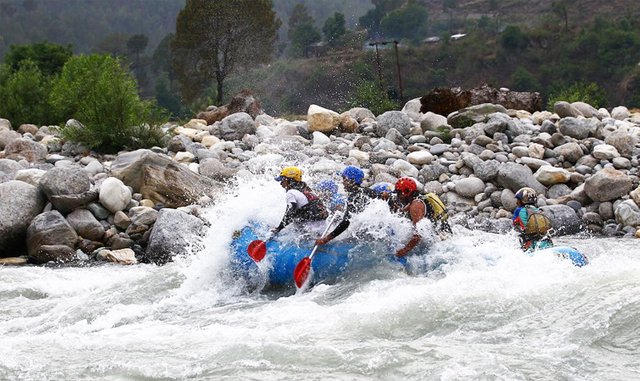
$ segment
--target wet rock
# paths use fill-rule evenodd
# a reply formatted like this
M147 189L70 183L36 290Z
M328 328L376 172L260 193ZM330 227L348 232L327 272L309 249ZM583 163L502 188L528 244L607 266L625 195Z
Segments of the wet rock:
M632 180L622 172L611 168L606 168L597 172L585 181L584 191L589 198L595 201L607 201L614 200L628 194L631 190L633 185Z
M49 261L67 261L75 257L75 246L78 240L78 235L64 217L57 211L43 212L34 218L28 228L27 233L27 244L29 259L35 263L45 263Z
M84 238L94 241L101 241L105 232L104 228L89 210L85 209L76 209L66 217L67 221L76 232L79 235Z
M540 208L544 213L547 216L551 219L555 235L565 235L578 233L581 229L582 226L581 221L574 209L566 205L548 205Z
M148 261L158 264L164 264L171 260L175 255L182 255L194 250L198 246L198 242L205 232L205 226L202 220L183 212L173 209L162 209L159 214L151 233L145 257Z
M25 250L25 238L27 234L27 230L31 222L36 216L42 212L45 204L45 198L39 189L32 185L16 180L0 184L0 257L9 256L13 256Z

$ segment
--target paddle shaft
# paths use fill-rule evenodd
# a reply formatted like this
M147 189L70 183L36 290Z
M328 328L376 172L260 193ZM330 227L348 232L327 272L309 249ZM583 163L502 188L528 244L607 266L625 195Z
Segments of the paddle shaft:
M322 234L322 238L324 238L333 224L334 221L337 215L337 214L338 213L334 214ZM317 243L313 248L311 253L309 256L310 261L314 256L317 251L318 247Z

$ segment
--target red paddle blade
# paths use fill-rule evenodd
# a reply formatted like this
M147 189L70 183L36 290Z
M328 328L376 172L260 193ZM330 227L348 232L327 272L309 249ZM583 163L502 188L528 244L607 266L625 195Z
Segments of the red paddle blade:
M311 267L311 260L309 257L305 257L298 263L294 270L294 280L297 287L300 288L303 286L309 275Z
M247 250L248 255L256 262L261 261L265 257L266 253L266 243L261 240L254 240L248 245Z

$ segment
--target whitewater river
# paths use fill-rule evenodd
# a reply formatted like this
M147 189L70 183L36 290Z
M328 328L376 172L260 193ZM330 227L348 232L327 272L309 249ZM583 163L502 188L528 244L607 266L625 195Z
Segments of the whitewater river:
M203 249L163 267L151 265L105 265L82 267L0 267L0 380L466 380L640 380L640 251L636 240L565 237L556 241L576 246L588 255L592 263L581 269L566 261L549 256L528 257L517 250L514 235L498 235L456 228L455 238L435 244L428 255L441 259L437 270L412 276L391 267L378 268L297 294L292 290L253 292L228 272L230 235L250 218L276 224L283 210L281 191L273 184L265 194L260 183L232 194L207 211L211 226Z

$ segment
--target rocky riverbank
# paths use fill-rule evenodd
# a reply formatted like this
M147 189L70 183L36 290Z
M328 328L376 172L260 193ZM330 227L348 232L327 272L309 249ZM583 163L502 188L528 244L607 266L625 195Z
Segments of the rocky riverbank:
M515 190L528 185L541 194L537 202L552 220L557 235L570 234L585 230L606 236L640 236L640 196L638 167L640 116L624 107L597 110L586 103L556 103L554 113L513 110L492 103L470 106L445 116L420 112L420 99L413 99L400 111L390 111L377 116L363 108L355 108L341 114L315 105L309 107L306 121L289 121L253 111L232 113L219 121L194 119L183 125L165 125L166 146L111 155L98 155L78 145L60 140L55 126L20 125L14 131L9 120L0 120L0 263L10 264L60 262L95 259L129 264L139 262L165 263L204 234L207 222L199 216L201 208L215 201L223 186L238 176L273 175L280 165L300 165L316 179L331 176L348 164L361 166L366 172L365 185L392 182L402 176L414 177L423 189L439 194L450 210L454 223L498 233L510 229Z

